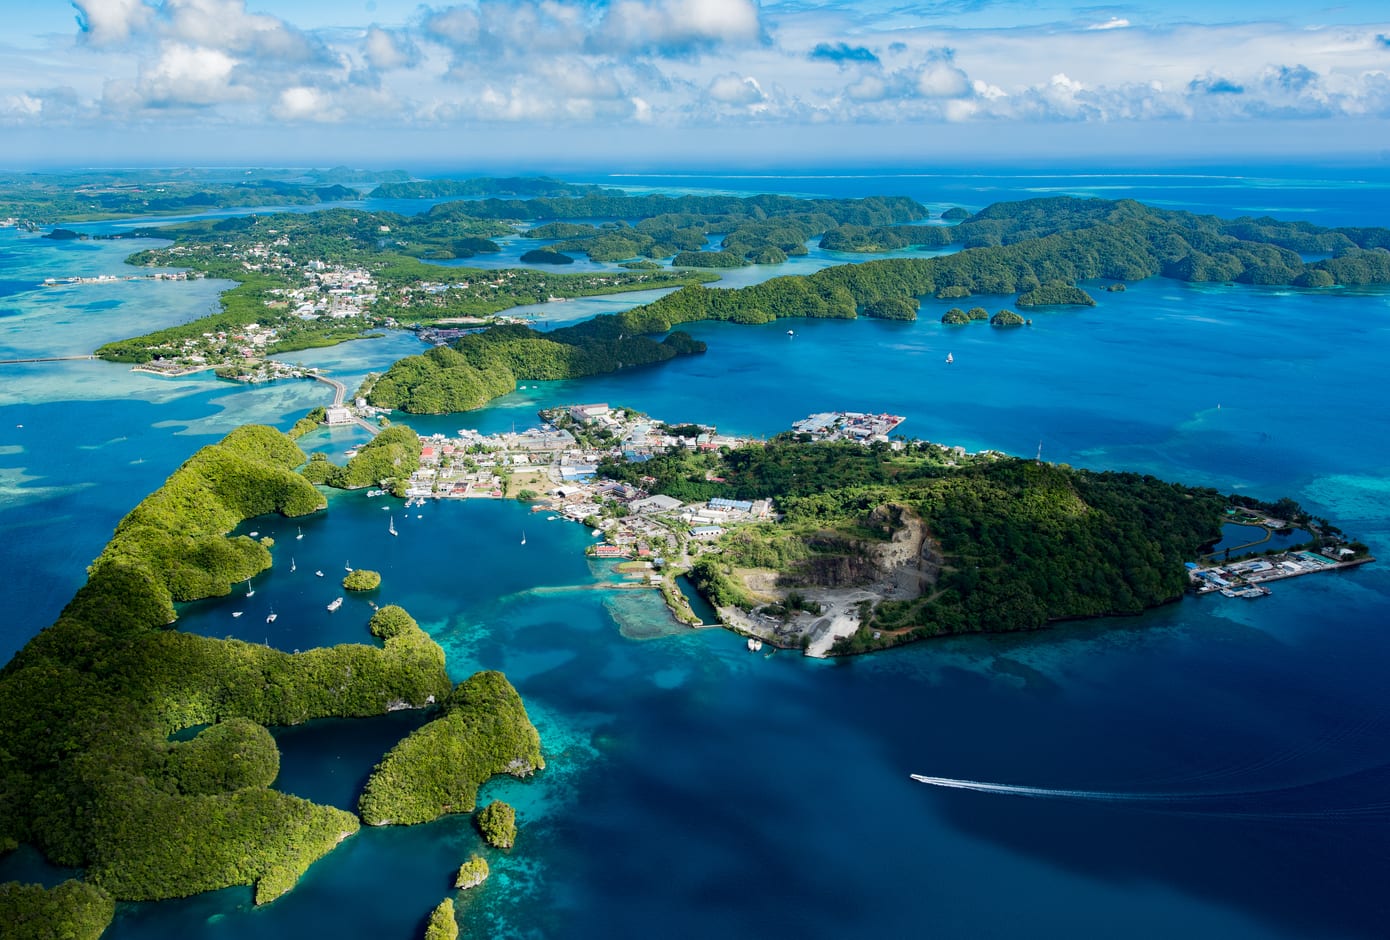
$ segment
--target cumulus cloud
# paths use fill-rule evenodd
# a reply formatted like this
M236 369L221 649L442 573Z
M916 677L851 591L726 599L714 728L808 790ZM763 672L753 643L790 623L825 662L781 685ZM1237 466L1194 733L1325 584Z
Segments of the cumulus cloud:
M711 83L707 91L710 98L723 104L744 105L753 104L763 100L765 96L758 82L753 77L741 77L732 72L715 78Z
M916 91L923 96L930 98L959 98L970 94L971 90L970 80L964 71L954 66L951 55L946 54L929 60L922 66L916 80Z
M140 32L153 19L153 10L141 0L71 0L77 12L77 21L81 35L87 41L98 46L122 43L129 39L131 35Z
M363 56L371 67L378 70L387 70L410 67L419 62L420 54L418 49L409 37L399 32L372 26L368 30L363 42Z
M338 121L344 116L342 110L334 105L330 97L320 90L312 87L302 86L294 86L281 91L272 112L276 118L288 121L305 121L328 122Z
M598 47L616 50L660 52L669 54L703 50L725 44L748 45L761 41L763 30L758 6L750 0L618 0L609 6L594 37Z
M238 64L236 59L219 50L168 42L155 61L142 71L135 88L146 104L157 107L204 106L233 100L244 96L244 90L232 86L231 77Z

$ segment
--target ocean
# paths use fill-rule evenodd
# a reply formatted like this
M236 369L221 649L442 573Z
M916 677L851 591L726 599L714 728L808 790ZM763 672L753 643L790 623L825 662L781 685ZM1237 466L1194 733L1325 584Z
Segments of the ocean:
M251 519L243 528L276 536L275 567L229 597L185 605L179 628L293 649L367 638L365 601L326 611L347 564L383 572L379 601L402 603L444 647L456 680L486 667L507 672L541 732L548 768L528 781L496 780L483 793L518 807L521 835L509 853L483 849L466 818L359 833L315 865L290 894L259 910L244 887L176 901L120 905L108 938L416 936L469 853L486 854L494 877L461 899L465 933L502 937L856 935L894 931L942 937L1380 938L1389 919L1390 707L1384 697L1390 581L1385 564L1281 582L1261 601L1190 597L1139 617L1066 624L1035 635L941 640L841 662L749 653L735 635L674 625L653 593L617 588L610 567L584 559L589 532L509 502L431 504L414 510L356 493L331 495L329 512L305 520ZM887 411L905 416L902 434L1102 469L1125 469L1267 498L1290 495L1385 554L1390 553L1390 438L1379 400L1390 337L1390 290L1319 292L1150 280L1077 311L1035 311L1031 328L942 327L943 303L926 299L918 322L790 321L755 327L691 323L708 354L589 380L531 383L476 413L404 420L423 432L527 427L541 407L583 400L627 405L667 420L712 422L725 432L767 435L816 410ZM0 659L54 619L121 516L193 451L247 420L286 426L327 393L308 381L245 389L204 375L162 380L98 361L0 365L0 562L15 573ZM593 181L655 190L912 195L935 209L1057 193L1133 198L1170 208L1376 226L1390 219L1390 170L1208 169L1166 174L935 173L597 178ZM37 287L42 277L119 272L130 243L55 243L0 230L0 358L79 354L140 324L178 322L215 304L215 282ZM376 759L420 718L403 714L275 730L283 753L279 788L349 809ZM397 335L292 355L349 383L421 347L411 336ZM541 306L541 325L564 323L631 304L621 296ZM0 880L64 878L24 850L0 861ZM339 456L361 432L324 429L301 443ZM812 269L816 256L742 278ZM913 773L959 785L926 786Z

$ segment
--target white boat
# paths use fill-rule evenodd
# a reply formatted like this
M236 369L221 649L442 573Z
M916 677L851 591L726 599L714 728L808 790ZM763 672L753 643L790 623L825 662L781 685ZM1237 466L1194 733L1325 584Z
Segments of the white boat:
M246 581L247 591L245 596L250 597L254 595L255 591L250 585L250 580L249 577Z
M747 648L749 651L756 652L761 650L763 646L763 640L753 637L747 639Z
M953 363L954 359L952 354L949 352L945 360L947 364Z
M316 570L316 572L315 573L317 577L324 577L324 573L320 570Z
M266 619L266 623L272 623L276 620L278 615L272 608L271 612L267 615Z
M553 521L559 518L555 515L549 515L551 516L547 516L547 521Z
M354 570L350 564L350 560L345 562L345 571L351 572Z
M333 612L340 608L343 602L343 597L339 597L327 605L327 609L329 612Z
M391 516L390 522L388 530L390 535L397 536L398 532L394 525L394 516Z
M249 532L249 537L255 538L259 535L259 531L253 531Z
M296 540L302 540L303 536L302 527L300 527L296 536Z
M238 618L242 616L243 612L241 611L236 611L232 613L233 618Z
M526 544L526 537L523 529L520 542L521 546Z
M794 336L794 330L790 329L786 330L786 335L790 336Z

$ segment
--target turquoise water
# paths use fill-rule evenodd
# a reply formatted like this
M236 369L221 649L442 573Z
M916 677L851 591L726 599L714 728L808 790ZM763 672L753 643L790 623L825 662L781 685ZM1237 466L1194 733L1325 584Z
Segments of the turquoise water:
M334 494L329 512L297 524L258 518L243 528L275 535L274 567L231 596L187 606L181 628L294 648L366 637L367 599L327 612L346 564L383 571L377 602L402 602L443 645L455 678L485 667L507 671L541 731L549 768L527 781L496 781L485 790L518 806L522 835L510 854L481 849L466 819L360 833L313 867L294 892L260 910L240 888L179 901L121 906L112 938L416 936L462 858L484 850L495 876L460 908L467 931L494 936L846 936L892 931L948 937L1380 937L1386 920L1390 708L1383 697L1390 584L1385 565L1282 582L1260 603L1192 597L1137 618L1068 625L1038 635L947 640L840 663L750 654L731 633L674 627L653 592L605 587L614 576L582 558L588 531L504 502L445 503L411 511L361 494ZM421 430L527 426L539 407L578 400L624 403L672 420L708 420L731 432L771 434L816 409L887 410L907 417L903 433L973 448L995 447L1089 467L1130 469L1269 498L1290 494L1381 552L1390 544L1390 442L1379 407L1390 292L1340 294L1149 281L1076 312L1034 312L1031 328L942 327L934 300L916 323L805 321L761 327L691 324L710 352L654 368L575 382L530 384L480 413L410 421ZM246 389L203 377L162 381L96 362L0 367L0 551L21 592L0 638L7 654L55 615L122 513L198 446L247 419L285 426L328 391L307 382ZM280 730L283 789L348 807L371 764L418 715L362 723L324 722ZM1292 178L1285 185L1148 181L1169 205L1314 205L1315 184ZM1326 185L1314 221L1385 221L1384 174L1376 186ZM355 377L419 346L393 337L295 355ZM1031 798L915 784L908 773L1035 788ZM985 181L971 203L960 179L939 199L927 177L909 195L981 205L1005 182ZM305 443L340 453L356 432L321 431ZM0 877L36 877L32 857L0 861ZM782 180L781 187L866 187L874 182ZM1014 189L1075 186L1075 181L1010 179ZM775 187L724 178L710 188Z

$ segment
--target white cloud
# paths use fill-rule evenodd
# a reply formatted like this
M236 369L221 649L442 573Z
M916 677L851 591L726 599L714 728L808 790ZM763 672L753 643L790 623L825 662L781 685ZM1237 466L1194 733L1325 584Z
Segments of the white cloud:
M133 34L142 30L152 19L154 11L141 0L72 0L72 5L77 9L79 25L84 39L97 46L123 43Z
M1106 30L1126 28L1132 26L1128 19L1112 16L1108 21L1101 23L1091 25L1085 28L1092 31L1099 30Z
M170 42L164 46L158 59L142 72L136 84L136 90L145 103L156 106L196 106L211 105L245 97L245 90L233 87L232 76L239 61L221 50Z
M402 68L414 65L419 60L419 51L408 37L373 25L367 32L363 42L363 55L369 65L374 69L387 70Z
M328 122L340 120L343 116L342 110L334 107L330 98L318 89L304 86L296 86L282 90L272 112L279 120Z
M724 44L744 45L756 43L763 34L758 6L749 0L619 0L609 7L601 22L596 38L600 46L623 50L653 50L680 51Z
M763 100L764 94L756 79L749 77L741 77L733 72L715 77L707 91L710 98L720 103L740 105L752 104Z
M965 72L952 65L949 58L940 58L927 62L921 69L914 84L919 95L930 98L959 98L970 94L971 88L969 79Z

